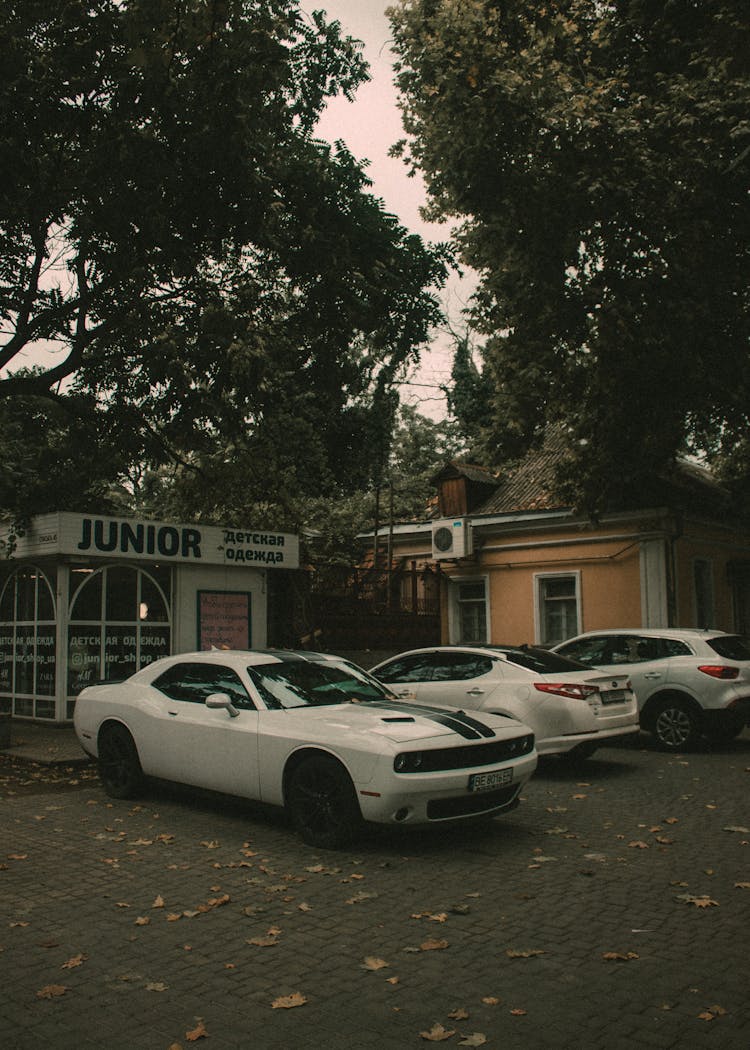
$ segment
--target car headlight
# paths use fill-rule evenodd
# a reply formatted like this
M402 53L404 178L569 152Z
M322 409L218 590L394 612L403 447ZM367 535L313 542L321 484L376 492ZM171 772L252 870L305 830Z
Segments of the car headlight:
M419 771L422 765L423 755L419 752L405 752L397 754L394 760L394 771L401 773L411 773Z

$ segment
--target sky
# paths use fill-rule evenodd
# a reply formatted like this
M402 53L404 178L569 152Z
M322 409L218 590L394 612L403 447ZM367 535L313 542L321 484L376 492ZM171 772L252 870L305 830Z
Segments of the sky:
M360 87L353 104L342 98L331 100L318 128L318 136L330 142L342 138L357 160L368 159L367 173L373 182L372 193L383 200L387 210L396 215L405 227L429 241L447 240L450 232L449 226L424 223L418 211L426 200L423 182L417 177L410 178L402 160L388 156L389 148L404 135L393 82L392 55L389 45L391 30L385 11L393 0L318 0L317 4L303 0L301 10L309 12L314 9L325 10L330 19L341 22L343 34L362 40L365 46L363 54L370 66L371 80ZM434 419L441 419L446 413L445 400L438 387L450 379L451 358L450 339L446 334L437 332L428 351L423 351L421 364L411 384L403 392L403 400L416 405L421 413ZM460 312L473 288L471 278L450 278L441 296L441 302L452 323L461 328Z

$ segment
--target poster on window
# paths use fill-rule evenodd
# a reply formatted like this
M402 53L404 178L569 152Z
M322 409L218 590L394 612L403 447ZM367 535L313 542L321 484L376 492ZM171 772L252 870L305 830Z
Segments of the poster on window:
M213 648L222 649L248 649L251 644L251 595L244 592L198 591L198 649L205 651Z
M99 627L77 626L70 625L68 637L68 677L67 690L69 696L77 696L84 687L97 683L101 676L101 632Z

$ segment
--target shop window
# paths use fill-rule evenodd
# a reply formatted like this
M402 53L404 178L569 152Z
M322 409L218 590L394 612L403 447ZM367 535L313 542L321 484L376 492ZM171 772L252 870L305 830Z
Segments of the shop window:
M55 601L54 596L55 579L35 567L26 566L10 575L0 589L0 708L21 717L34 717L51 719L55 718L56 655Z
M95 571L82 567L73 567L71 571L71 609L68 632L68 696L74 698L85 686L104 679L113 680L126 678L158 657L168 655L171 647L170 611L171 591L171 575L169 570L156 566L148 570L127 566L110 566Z
M578 572L567 574L536 575L535 580L535 601L536 629L538 644L545 646L552 646L580 633L580 577Z

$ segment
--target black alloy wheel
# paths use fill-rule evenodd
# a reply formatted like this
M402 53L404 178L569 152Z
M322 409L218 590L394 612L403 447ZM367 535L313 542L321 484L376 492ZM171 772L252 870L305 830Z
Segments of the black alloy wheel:
M333 849L345 847L353 841L363 822L352 783L345 769L334 759L324 755L316 755L305 759L291 774L286 795L286 806L295 828L307 844L321 848Z
M125 799L137 797L142 790L144 778L135 744L129 731L122 725L110 725L103 729L100 736L98 764L99 776L106 793L112 798Z

